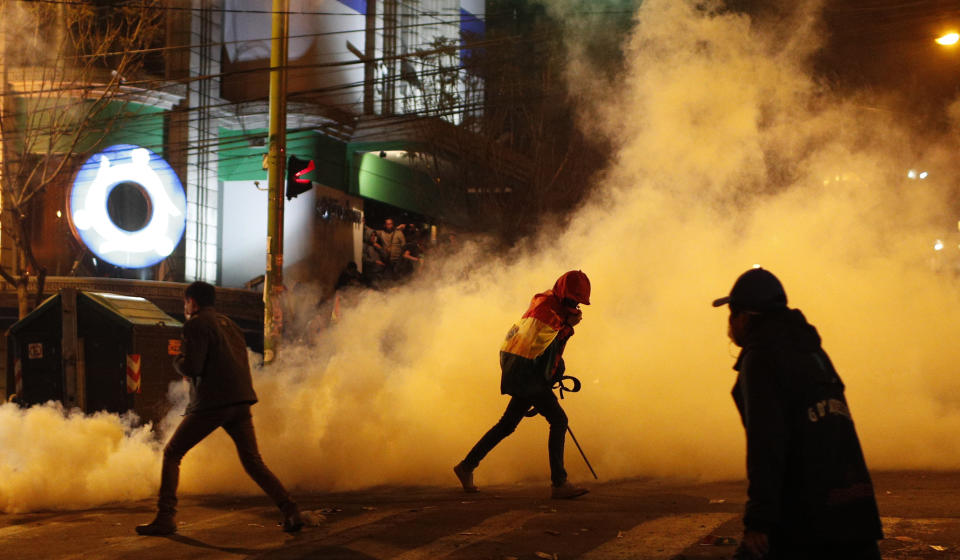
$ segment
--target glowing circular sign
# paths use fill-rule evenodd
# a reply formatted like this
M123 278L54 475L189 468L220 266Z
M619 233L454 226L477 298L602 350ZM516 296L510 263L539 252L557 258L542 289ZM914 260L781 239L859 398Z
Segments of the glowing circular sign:
M141 268L155 264L171 254L183 235L186 223L186 200L184 190L175 172L163 158L148 149L132 145L122 144L111 146L89 158L78 171L68 198L68 214L73 231L92 252L105 261L124 268ZM133 184L146 197L148 220L143 227L135 231L128 231L118 226L111 217L108 208L108 199L116 186Z

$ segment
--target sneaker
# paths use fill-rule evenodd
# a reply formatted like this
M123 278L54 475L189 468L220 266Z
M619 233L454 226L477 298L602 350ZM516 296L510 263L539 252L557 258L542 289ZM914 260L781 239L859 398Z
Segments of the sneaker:
M173 517L168 515L157 514L156 518L150 524L138 525L135 529L137 534L147 536L161 536L176 533L177 527Z
M293 502L289 502L282 509L284 516L282 524L283 531L290 533L298 532L303 528L304 523L297 505Z
M453 470L460 482L465 492L470 493L478 492L478 487L474 484L472 470L466 469L468 468L461 463L455 466Z
M552 487L551 499L572 499L588 493L588 489L581 487L575 486L568 482L565 482L561 485Z

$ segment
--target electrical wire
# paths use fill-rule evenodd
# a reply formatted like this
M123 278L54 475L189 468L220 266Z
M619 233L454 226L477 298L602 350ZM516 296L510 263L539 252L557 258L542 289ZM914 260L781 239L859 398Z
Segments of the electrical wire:
M154 147L158 151L164 149L189 153L223 148L227 144L226 157L218 150L214 150L218 157L207 161L208 166L215 166L249 158L249 150L240 145L233 147L229 146L233 139L212 138L207 145L188 145L190 141L174 142L166 141ZM534 42L543 38L535 35L508 36L490 40L472 41L455 48L439 49L432 51L420 51L387 57L380 57L372 60L379 64L416 56L454 52L464 49L487 49L506 44L516 45L522 42ZM429 116L448 117L465 112L482 110L495 111L499 102L506 109L521 101L530 102L538 96L519 96L494 100L489 97L475 101L453 104L441 110L437 109L425 111ZM291 99L306 98L319 95L326 96L340 94L350 96L351 92L361 89L366 83L362 80L297 92L291 95ZM323 72L314 72L314 76L338 73L344 66L361 64L365 61L339 61L331 63L291 64L286 67L290 70L323 70ZM222 104L189 109L187 113L194 116L179 120L178 125L197 130L198 123L206 119L198 114L212 109L237 107L238 103L226 102ZM177 82L188 84L199 80L222 79L252 73L267 73L270 67L249 69L195 77L189 80ZM137 126L136 119L143 119L145 129L154 126L157 114L123 115L115 122L130 130ZM401 106L407 103L428 107L425 101L429 96L424 93L414 93L406 96L397 96L394 101ZM463 73L462 68L435 68L417 74L422 81L448 73ZM183 48L196 50L197 44L132 51L132 54L148 54ZM143 87L147 89L164 85L160 80L129 81L126 85ZM403 126L424 116L416 113L405 117L391 119L395 126ZM57 88L48 88L33 92L9 92L8 95L50 95L57 92ZM348 111L358 105L358 100L348 103L334 104L333 108L340 108ZM402 81L396 76L373 80L377 84ZM401 27L410 29L431 26L436 27L437 23L421 23ZM307 34L306 37L318 37L344 33L344 30L326 33ZM563 94L559 92L542 92L540 97L544 99ZM244 115L236 118L255 118L267 114L263 112ZM63 87L62 91L74 91L78 89L75 83ZM114 97L122 102L124 97L136 95L120 93ZM51 112L64 110L63 104L49 108ZM422 60L417 61L422 67L430 68L430 63ZM223 46L228 42L220 42L207 45L212 47ZM45 2L77 5L81 2ZM252 137L262 137L262 131L248 135ZM247 13L272 13L265 11L243 11ZM339 162L346 168L346 162ZM35 128L33 132L43 132ZM298 130L290 130L291 135ZM230 154L235 149L235 155ZM449 20L454 23L458 20Z

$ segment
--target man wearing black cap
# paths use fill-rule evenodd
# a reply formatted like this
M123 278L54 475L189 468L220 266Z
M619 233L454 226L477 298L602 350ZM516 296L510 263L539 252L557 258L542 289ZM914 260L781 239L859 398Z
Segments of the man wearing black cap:
M881 558L876 541L884 537L872 485L844 393L844 386L823 348L818 333L798 309L788 309L786 293L776 276L761 268L754 268L739 276L729 295L715 300L712 306L730 305L729 336L742 349L734 368L739 373L732 393L746 431L748 494L744 517L744 535L735 559L814 559L873 560Z

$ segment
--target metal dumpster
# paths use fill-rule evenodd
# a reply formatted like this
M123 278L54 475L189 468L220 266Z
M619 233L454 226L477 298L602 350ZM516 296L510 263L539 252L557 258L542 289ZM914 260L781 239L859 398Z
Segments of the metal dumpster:
M173 369L172 358L178 352L182 324L145 299L131 296L66 288L46 300L31 313L11 326L8 332L8 361L7 394L16 393L18 401L25 405L39 404L52 400L61 402L68 408L78 408L86 412L105 411L119 413L133 411L144 421L156 421L162 418L169 407L166 398L169 382L182 379Z

